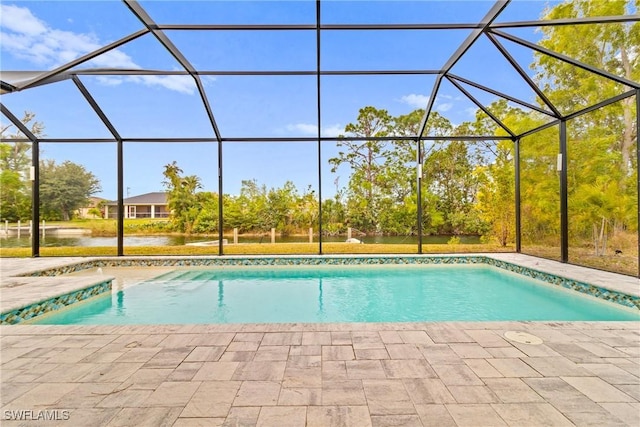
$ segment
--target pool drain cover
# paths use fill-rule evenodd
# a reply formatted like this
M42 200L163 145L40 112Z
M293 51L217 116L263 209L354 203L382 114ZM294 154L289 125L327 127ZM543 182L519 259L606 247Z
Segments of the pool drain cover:
M543 343L543 340L538 337L531 334L525 332L515 331L507 331L504 335L507 339L518 343L534 345L538 345Z

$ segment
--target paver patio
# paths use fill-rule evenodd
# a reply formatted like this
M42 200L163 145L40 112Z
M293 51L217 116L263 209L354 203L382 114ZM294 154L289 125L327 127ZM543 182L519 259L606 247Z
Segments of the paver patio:
M476 426L508 425L517 426L562 425L595 426L640 426L640 322L433 322L425 323L84 326L17 325L0 327L0 407L3 426L25 425L122 426ZM540 345L521 344L505 338L505 331L525 331L544 340ZM58 421L44 421L42 417L57 417Z

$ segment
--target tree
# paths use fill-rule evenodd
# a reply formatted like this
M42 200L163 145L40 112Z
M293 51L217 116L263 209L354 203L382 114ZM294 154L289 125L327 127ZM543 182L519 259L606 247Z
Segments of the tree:
M201 188L200 179L194 175L184 177L180 176L183 172L174 160L171 164L165 165L165 169L163 173L165 177L163 184L168 190L168 207L171 212L170 219L174 230L181 232L188 233L192 232L194 223L200 211L200 205L195 191Z
M633 81L640 81L640 22L603 24L599 25L555 26L540 27L543 35L540 45L606 71ZM578 107L591 105L630 89L619 84L543 54L536 54L533 66L537 73L536 78L548 91L550 99L564 112L575 111ZM613 148L620 153L618 166L626 177L629 173L636 131L635 126L635 99L631 97L616 104L616 108L606 110L602 109L596 114L579 120L597 121L600 125L609 124L611 133L619 135ZM637 7L640 3L627 0L593 1L587 0L577 0L559 4L547 10L544 19L574 18L588 16L624 15Z
M586 245L591 243L594 227L602 228L603 221L609 223L614 234L626 230L637 231L637 165L635 159L636 124L635 98L631 97L568 121L568 184L570 240L572 245ZM543 37L540 44L547 48L632 81L640 81L640 22L629 22L600 25L556 26L542 27ZM543 54L536 54L534 65L537 82L545 89L549 98L564 114L588 106L626 91L630 88ZM551 19L573 18L587 16L623 15L634 12L640 5L639 1L617 0L602 2L578 0L558 4L546 10L544 18Z
M29 179L29 170L31 163L31 142L22 141L7 143L0 142L0 218L11 221L24 220L30 218L31 208L31 189ZM44 135L44 127L42 123L35 121L35 114L27 111L21 120L37 138ZM7 139L26 139L25 135L15 128L13 123L0 127L0 141Z
M339 140L337 146L346 150L339 151L337 157L328 160L332 167L332 172L336 172L338 167L343 164L347 164L352 170L348 186L348 198L347 207L350 224L364 231L373 232L379 231L380 197L383 183L381 179L382 167L385 157L388 153L387 143L373 139L364 141ZM345 132L357 137L367 138L388 136L392 125L392 119L386 110L379 110L371 106L360 108L356 123L349 123L345 128Z
M74 211L87 204L91 195L101 191L100 181L92 173L87 171L83 166L67 160L60 164L56 164L54 160L44 160L40 166L40 200L42 217L46 219L61 219L67 221L71 219Z

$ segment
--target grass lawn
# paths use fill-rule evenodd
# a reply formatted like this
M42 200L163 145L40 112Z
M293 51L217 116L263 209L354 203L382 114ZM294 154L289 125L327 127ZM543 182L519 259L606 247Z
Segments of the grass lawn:
M318 254L318 243L248 243L250 244L224 245L224 255L257 255L280 254ZM323 254L417 254L417 246L413 244L352 244L331 242L333 243L323 243ZM218 256L218 246L188 246L130 246L124 248L125 255L159 255L163 256L170 255L188 256L193 255L207 255ZM423 253L513 252L513 247L501 247L497 245L473 244L430 244L423 246ZM117 254L115 247L40 247L40 256L113 256ZM0 248L0 257L31 257L31 248Z

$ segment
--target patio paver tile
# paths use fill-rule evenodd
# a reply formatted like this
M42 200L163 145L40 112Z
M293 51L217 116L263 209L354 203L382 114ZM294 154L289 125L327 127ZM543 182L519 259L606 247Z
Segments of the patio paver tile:
M265 407L261 408L257 422L257 427L280 427L284 426L291 427L305 427L306 423L306 416L307 408L303 406L277 406L275 407Z
M611 414L625 423L630 426L635 426L640 425L640 403L600 403L600 407L601 406Z
M484 385L483 381L466 365L439 365L435 364L431 366L435 372L445 385Z
M328 380L344 380L348 379L346 368L346 361L325 361L323 360L321 369L323 381Z
M302 341L301 346L314 346L331 345L332 343L331 336L331 332L303 332L302 337Z
M447 404L446 407L458 427L485 427L504 426L508 425L504 421L490 405L474 404Z
M432 345L419 345L419 349L425 359L431 364L462 364L465 362L446 344L436 344Z
M413 403L417 405L421 404L448 403L455 403L455 400L447 388L440 379L403 379L403 383Z
M199 382L164 382L145 400L141 406L173 406L184 407L199 387L201 383Z
M425 331L420 331L416 330L416 331L407 330L405 331L398 331L398 334L402 340L403 343L410 344L425 344L430 345L434 344L433 340L429 337Z
M322 388L287 388L283 387L281 390L278 401L278 405L289 406L317 406L322 404Z
M352 345L334 345L330 346L322 346L322 360L333 361L339 361L354 360L355 356Z
M171 427L219 427L223 425L225 418L187 418L179 417Z
M501 401L490 388L486 386L467 386L465 385L461 386L446 386L455 399L457 403L465 404L486 403L498 403Z
M545 377L572 376L592 376L593 374L583 367L564 357L529 357L522 360L539 373Z
M504 376L499 372L491 365L484 359L465 359L464 362L478 377L483 378L500 378Z
M421 420L424 427L456 427L456 424L449 412L443 404L421 404L419 405L415 405L416 410Z
M380 360L354 360L352 361L346 361L347 375L349 379L383 379L387 377L381 363Z
M491 358L492 355L480 345L472 343L463 343L461 344L450 344L449 346L459 357L464 359L471 358L480 359Z
M372 427L368 406L350 406L311 406L307 408L307 427Z
M216 381L214 382L202 382L181 413L179 417L194 418L226 418L233 402L240 387L241 382L231 381Z
M204 362L202 366L195 375L192 380L195 381L230 380L231 379L240 363L241 362Z
M260 346L253 359L255 361L285 361L289 358L290 346L266 346L262 345L264 346Z
M640 368L637 369L635 375L629 375L629 372L612 364L581 364L580 366L589 372L591 376L595 375L612 385L633 384L640 384Z
M560 377L565 381L592 400L597 403L614 402L635 402L635 399L599 378L595 377Z
M232 406L271 406L277 404L281 388L280 383L275 381L243 381L234 400L233 399Z
M509 342L507 341L494 331L488 330L465 330L464 332L473 339L476 343L485 348L492 347L506 347L510 346Z
M424 427L418 415L371 415L371 422L373 427Z
M437 378L437 375L429 363L424 359L419 359L415 360L409 359L404 360L382 360L381 363L387 378Z
M228 415L224 421L221 427L255 427L260 411L261 407L232 407L230 410Z
M376 360L391 359L386 349L382 343L382 348L357 348L354 343L354 350L356 359L361 360Z
M519 378L485 378L484 382L498 397L503 403L519 403L542 402L543 398L524 382Z
M424 357L420 351L415 344L386 344L386 348L389 355L392 359L420 359Z
M181 408L159 407L153 407L149 408L124 408L106 425L109 427L128 427L132 426L141 427L168 427L173 425L179 415Z
M278 381L283 379L286 363L283 361L255 361L251 362L240 362L232 377L233 380L243 380L266 381Z
M302 345L302 332L266 332L261 342L261 345L265 346Z
M520 426L565 426L569 427L574 425L569 420L548 403L512 403L508 404L492 404L491 406L509 425Z
M366 405L367 401L365 395L362 380L335 380L333 381L322 381L322 405L327 406L345 405L349 406L358 405Z
M542 376L538 372L531 368L528 364L517 358L497 358L493 359L487 359L488 362L505 377L537 377Z
M401 380L385 379L387 380L362 380L364 390L371 415L389 415L412 414L417 414L414 406Z

